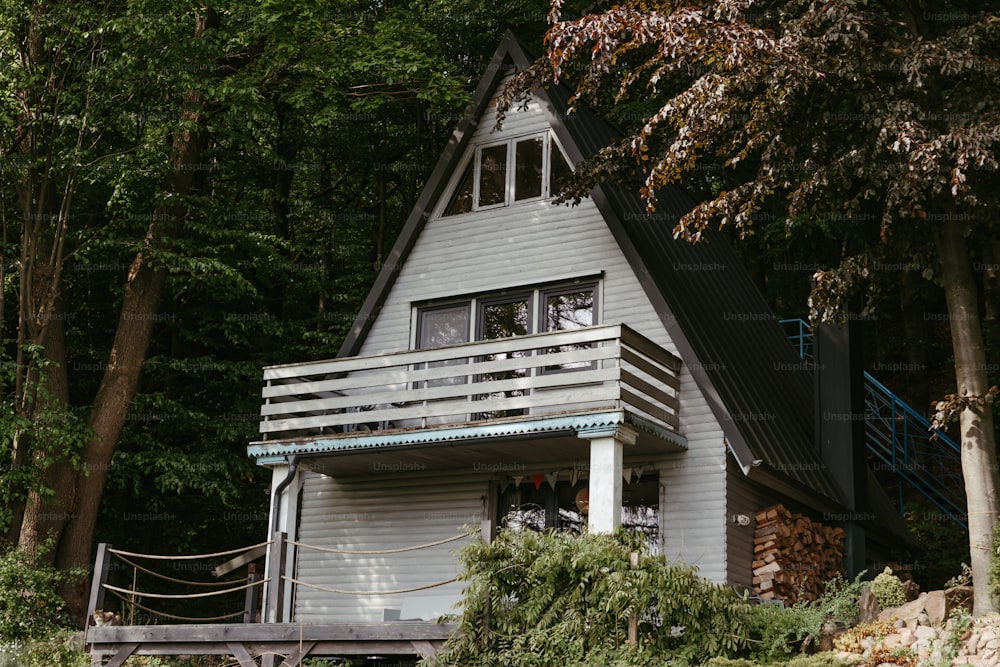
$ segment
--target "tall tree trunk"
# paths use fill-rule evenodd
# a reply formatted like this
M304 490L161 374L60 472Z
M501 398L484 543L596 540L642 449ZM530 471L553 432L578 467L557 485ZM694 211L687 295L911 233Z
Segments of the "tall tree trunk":
M106 369L89 414L88 425L92 433L81 454L81 470L76 476L76 491L74 511L59 543L56 564L61 568L87 567L90 563L92 544L101 497L113 455L133 398L137 390L142 368L152 336L167 273L155 260L156 253L181 226L187 213L184 198L193 191L205 140L204 100L202 94L187 92L178 130L173 139L172 168L165 190L173 195L164 199L173 205L157 207L147 230L144 247L136 256L129 269L120 316ZM63 591L70 612L81 620L86 612L85 590L75 587ZM197 15L195 37L200 38L209 26L209 12Z
M1000 511L998 499L998 478L994 423L991 405L985 400L972 402L960 412L961 457L968 507L968 521L974 592L974 615L979 616L995 611L989 584L992 536ZM961 222L948 218L939 231L937 243L948 310L955 364L956 383L959 396L974 398L987 396L988 386L986 358L981 329L976 288L971 268L971 261Z

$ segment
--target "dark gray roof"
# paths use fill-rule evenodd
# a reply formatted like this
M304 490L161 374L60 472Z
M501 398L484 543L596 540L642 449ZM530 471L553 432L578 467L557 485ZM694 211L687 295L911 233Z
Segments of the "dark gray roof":
M717 232L707 229L704 242L694 244L673 238L673 228L679 216L689 211L696 203L682 188L668 188L658 193L657 212L651 216L636 193L605 184L591 193L680 353L722 425L734 455L745 471L774 487L776 483L816 508L839 506L843 498L814 445L813 377L797 356L780 325L727 241ZM339 354L356 355L401 266L462 155L477 120L496 91L507 63L523 69L534 61L512 33L500 45L464 119L454 133ZM560 86L548 86L535 92L569 158L577 162L601 149L618 135L614 129L583 106L567 115L568 92Z

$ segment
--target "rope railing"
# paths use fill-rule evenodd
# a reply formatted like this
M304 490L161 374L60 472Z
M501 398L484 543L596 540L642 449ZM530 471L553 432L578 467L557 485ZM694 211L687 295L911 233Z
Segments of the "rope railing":
M320 552L344 555L386 555L420 550L442 545L472 536L472 533L467 532L455 536L429 543L402 548L383 550L348 550L312 545L288 539L287 543L293 546Z
M416 592L435 588L456 582L458 578L453 578L439 582L411 588L394 590L380 591L352 591L317 585L286 576L282 576L282 580L290 583L325 592L337 594L360 596L391 595Z
M146 554L126 551L110 548L108 552L118 556L126 556L134 558L139 558L161 560L189 560L206 559L236 554L243 553L264 546L271 545L271 540L246 547L220 552L206 554L186 555L166 555Z
M274 544L274 540L220 552L189 555L167 555L132 552L113 548L109 545L100 545L99 554L104 553L103 565L95 568L95 590L102 592L92 599L92 607L96 609L105 592L109 593L120 599L132 609L139 609L155 616L178 621L203 622L221 621L242 616L249 621L253 616L261 593L274 578L259 578L250 564L246 578L217 581L196 581L167 575L140 564L136 560L184 562L250 554ZM246 594L244 610L213 616L187 616L154 609L139 603L146 598L170 601L193 601L242 592ZM181 594L152 592L139 590L137 579L139 573L157 580L184 587L219 588L225 589ZM117 559L132 570L131 581L127 588L113 585L107 582L107 573L111 559ZM97 568L102 573L96 576ZM248 561L255 556L243 559Z
M109 590L112 594L132 606L148 613L170 619L193 622L209 622L222 620L242 616L246 613L242 611L211 617L192 617L182 616L156 610L129 599L114 590Z
M270 581L270 578L266 578L240 586L220 591L211 591L203 593L183 594L164 594L152 593L117 587L106 583L102 586L108 590L140 597L145 597L157 599L168 599L175 600L204 598L218 596L245 590L257 586L262 585Z
M121 561L139 571L159 579L178 584L194 586L207 587L223 586L240 583L245 580L241 579L237 580L227 580L215 582L199 582L179 579L167 576L144 567L137 564L120 555L116 554Z

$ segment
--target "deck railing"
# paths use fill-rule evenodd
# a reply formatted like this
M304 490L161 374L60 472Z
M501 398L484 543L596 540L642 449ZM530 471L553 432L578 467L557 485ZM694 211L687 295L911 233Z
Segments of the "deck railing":
M677 431L680 358L623 325L607 325L381 355L277 366L265 368L260 430L265 440L327 434L348 434L363 431L413 428L505 418L532 417L567 412L628 409L658 426Z

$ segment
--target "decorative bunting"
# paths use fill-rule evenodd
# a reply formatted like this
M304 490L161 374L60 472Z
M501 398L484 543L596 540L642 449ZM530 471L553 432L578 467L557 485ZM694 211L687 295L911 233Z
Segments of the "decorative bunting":
M536 490L539 489L545 477L543 474L536 474L532 476Z
M623 478L627 484L631 484L631 480L633 468L629 467L623 467L622 472Z
M572 487L576 486L579 476L579 469L575 467L570 471L570 483Z
M554 490L556 489L556 483L560 474L559 471L553 471L555 472L548 473L545 477L551 488Z
M515 488L518 488L524 478L524 476L512 476L512 480L515 486Z
M642 477L644 466L637 466L633 468L633 470L634 474L637 481Z

